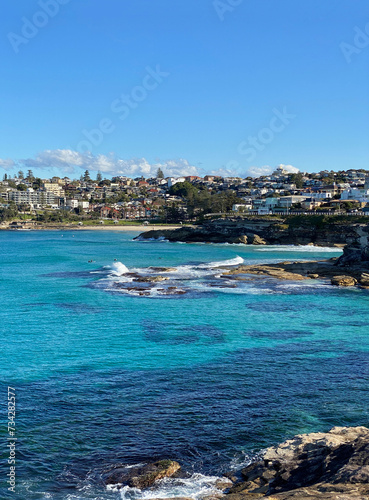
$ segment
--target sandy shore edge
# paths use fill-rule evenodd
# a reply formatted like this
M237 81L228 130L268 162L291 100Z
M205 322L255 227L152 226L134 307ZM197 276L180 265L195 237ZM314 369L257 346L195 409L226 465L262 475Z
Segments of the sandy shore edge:
M55 230L62 231L86 231L90 230L97 231L112 231L135 232L141 233L153 230L173 230L183 227L179 225L167 226L156 225L152 226L134 225L128 226L111 225L107 226L102 225L92 226L60 225L61 226L53 225L43 225L28 229L16 229L4 226L0 226L0 230L7 231L16 231L20 232L31 231L51 231Z

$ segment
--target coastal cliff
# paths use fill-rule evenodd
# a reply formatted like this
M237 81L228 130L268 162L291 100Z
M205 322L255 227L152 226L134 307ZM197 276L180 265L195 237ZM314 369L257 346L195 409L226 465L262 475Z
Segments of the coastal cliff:
M149 231L139 236L140 239L158 238L164 238L170 241L193 242L226 243L261 244L276 245L280 244L291 245L302 245L313 244L319 246L337 246L341 247L355 243L358 239L357 228L360 224L348 224L344 222L328 222L321 216L298 216L282 219L267 219L263 218L243 219L223 219L207 221L200 226L187 226L175 230Z
M294 280L323 278L331 280L332 285L341 286L353 286L357 285L361 288L369 288L369 224L329 222L311 217L285 219L285 220L246 219L238 220L216 220L210 221L200 226L185 227L173 230L149 231L140 235L138 239L157 239L164 238L170 241L221 243L237 243L259 245L269 244L274 245L307 245L344 247L342 257L319 262L283 262L279 264L259 264L251 266L241 265L223 274L255 274L271 276L280 279Z
M342 256L338 259L337 265L342 267L355 265L359 263L361 265L369 268L369 225L355 225L354 228L356 234L356 238L348 243L344 248L344 252Z

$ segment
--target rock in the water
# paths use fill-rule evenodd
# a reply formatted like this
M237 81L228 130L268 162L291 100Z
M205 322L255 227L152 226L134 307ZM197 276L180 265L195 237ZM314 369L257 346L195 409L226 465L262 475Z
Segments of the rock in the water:
M252 243L254 245L265 245L267 244L265 240L261 237L259 235L255 234L253 238Z
M359 264L366 267L369 267L369 225L358 224L354 224L352 227L356 233L351 242L347 239L347 245L345 246L343 255L339 259L337 263L338 266L350 266Z
M186 497L170 497L168 498L164 499L166 500L193 500L192 498ZM154 498L146 499L147 500L164 500L161 498L156 498L152 497Z
M263 498L272 500L305 499L369 499L369 429L362 427L350 428L336 427L327 433L315 433L298 435L276 447L268 448L264 455L263 460L252 464L242 470L243 482L231 487L228 500L245 500L251 498Z
M109 470L103 475L104 484L120 484L126 486L135 487L141 489L147 488L153 485L158 480L166 477L170 477L180 469L180 465L176 461L168 460L163 460L142 466L128 468L120 465L116 466Z
M240 235L240 236L236 238L234 242L237 243L247 244L248 243L248 239L247 235Z
M224 477L219 479L218 479L215 484L215 487L219 490L220 490L224 491L232 487L233 483L231 479Z
M319 277L319 275L317 274L308 274L308 276L307 274L308 278L313 279L318 279Z
M331 278L331 284L337 286L342 286L347 287L354 286L357 284L357 280L354 278L350 276L344 275L338 275L340 276L335 276Z
M366 287L369 286L369 274L367 273L362 273L360 277L359 282L360 284Z
M172 267L157 267L151 266L149 269L155 272L171 272L176 271L176 268Z
M149 283L154 282L152 283L159 282L169 280L169 278L168 277L158 276L145 276L147 277L143 277L135 278L134 281L137 282L147 282Z

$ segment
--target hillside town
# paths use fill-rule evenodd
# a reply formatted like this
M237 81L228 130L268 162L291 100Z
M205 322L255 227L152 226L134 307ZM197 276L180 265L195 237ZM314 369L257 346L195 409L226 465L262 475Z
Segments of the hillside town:
M291 173L280 165L271 174L258 177L222 177L213 175L177 177L165 177L160 168L154 178L116 176L110 179L104 178L99 171L94 180L87 169L79 180L56 177L41 179L34 176L30 169L25 175L21 170L14 176L5 174L0 184L0 220L9 220L19 214L42 221L62 221L71 217L87 220L142 221L181 222L201 220L205 217L226 214L249 215L265 215L299 213L309 214L324 213L346 213L369 214L369 171L350 169L346 171L322 171L318 173Z

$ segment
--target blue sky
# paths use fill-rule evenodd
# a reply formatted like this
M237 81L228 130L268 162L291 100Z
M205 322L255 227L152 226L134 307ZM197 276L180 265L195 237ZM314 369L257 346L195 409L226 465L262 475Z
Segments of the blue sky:
M160 165L167 175L219 173L244 176L268 171L281 163L308 172L329 169L368 168L369 148L369 4L366 0L128 0L6 0L0 22L0 93L1 97L0 146L0 173L31 169L42 177L57 174L78 177L85 168L107 174L152 175Z

